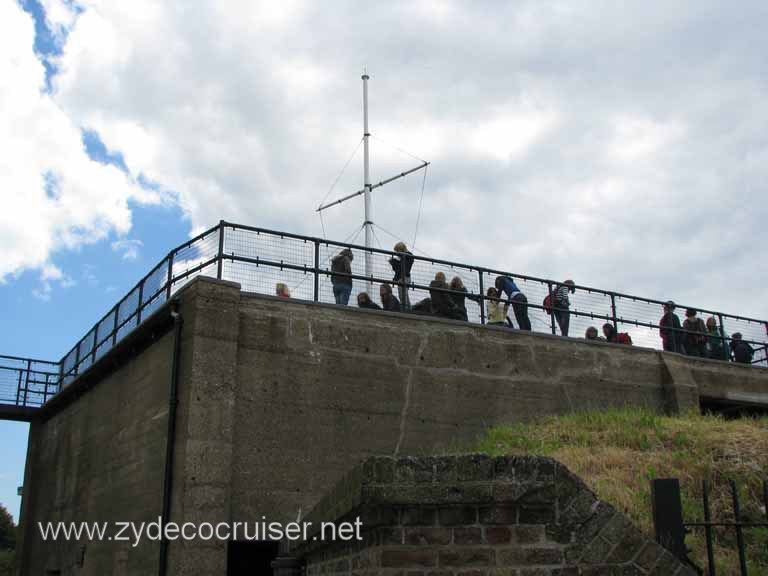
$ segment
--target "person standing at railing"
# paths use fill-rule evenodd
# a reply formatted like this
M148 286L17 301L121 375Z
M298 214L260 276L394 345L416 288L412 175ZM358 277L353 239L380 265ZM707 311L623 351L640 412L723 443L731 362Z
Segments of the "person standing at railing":
M487 291L487 316L489 325L505 325L508 321L507 316L509 307L509 303L498 300L500 295L497 289L493 287L489 287Z
M406 284L411 284L411 271L414 261L412 253L407 250L406 244L402 242L398 242L392 249L399 254L389 259L389 263L394 272L393 283L403 282ZM405 310L410 309L410 303L407 286L397 285L401 303Z
M558 285L554 292L554 310L555 318L560 329L562 336L568 336L569 328L570 312L569 310L570 306L569 293L575 293L575 285L574 281L569 279Z
M498 276L495 281L495 286L498 291L506 295L512 307L519 329L531 331L531 323L528 314L528 301L526 297L520 290L510 276Z
M397 312L401 312L401 305L398 299L393 294L392 287L386 283L380 285L380 297L383 309L387 311Z
M338 255L333 258L331 265L331 271L339 274L332 274L331 279L335 301L337 305L347 306L352 289L353 282L351 276L351 263L354 258L351 249L345 247Z
M717 326L717 320L711 316L706 320L707 341L706 343L707 357L711 359L723 360L728 361L730 354L730 349L724 332Z
M686 355L698 357L706 357L706 346L707 338L705 325L702 319L697 317L697 310L690 308L686 309L686 319L683 323L684 337L683 343Z
M664 313L659 323L660 330L660 334L663 344L663 350L672 352L684 353L682 345L682 330L679 318L674 312L675 308L675 303L670 300L663 305L663 309Z
M753 359L754 351L750 344L743 341L741 333L737 332L732 335L732 350L734 363L751 364Z

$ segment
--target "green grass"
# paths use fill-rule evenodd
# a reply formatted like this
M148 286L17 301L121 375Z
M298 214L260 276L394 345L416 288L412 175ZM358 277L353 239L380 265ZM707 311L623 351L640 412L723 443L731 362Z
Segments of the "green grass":
M482 452L494 455L511 454L547 455L557 459L585 481L598 496L626 514L649 535L653 535L650 495L650 480L662 477L675 477L681 481L684 516L687 521L703 521L702 480L708 478L712 487L710 498L713 519L732 520L732 501L728 481L734 479L738 484L743 518L750 521L765 521L766 517L762 497L762 481L768 478L768 418L731 420L696 414L667 417L640 408L579 413L543 419L537 422L494 428L475 446ZM768 529L744 530L751 573L768 575ZM715 534L718 575L739 574L734 530L718 529ZM692 549L691 556L698 565L707 566L703 532L696 529L686 540Z

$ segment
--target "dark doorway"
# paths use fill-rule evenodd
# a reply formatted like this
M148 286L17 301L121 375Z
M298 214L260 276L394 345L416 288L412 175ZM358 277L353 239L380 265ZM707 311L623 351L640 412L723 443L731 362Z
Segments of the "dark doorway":
M277 557L279 543L270 541L229 541L227 556L227 576L272 576L271 562Z

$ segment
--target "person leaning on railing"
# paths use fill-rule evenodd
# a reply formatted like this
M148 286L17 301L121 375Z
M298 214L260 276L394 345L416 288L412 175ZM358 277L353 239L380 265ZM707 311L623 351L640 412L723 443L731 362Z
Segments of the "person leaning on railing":
M430 284L429 289L432 313L437 316L459 320L466 319L466 311L463 316L461 311L456 305L449 292L450 288L446 281L445 273L441 272L437 272L434 279Z
M718 325L716 319L710 315L706 322L707 339L706 346L707 354L708 358L727 361L730 357L730 348L726 339L726 335Z
M512 306L514 314L518 324L519 329L531 331L531 323L528 314L528 301L526 297L518 287L511 277L507 276L498 276L495 281L495 286L499 293L504 293L507 297Z
M495 300L501 296L495 287L489 287L486 294L488 298L487 303L487 316L489 325L505 325L507 322L507 316L509 307L509 303Z
M574 281L569 279L558 285L554 292L554 312L557 323L560 328L562 336L568 336L569 328L570 312L569 310L570 306L569 293L575 293L575 285Z
M397 312L401 312L401 304L397 298L393 294L392 288L387 282L380 285L380 297L383 309L387 311Z
M330 271L340 273L331 275L331 280L335 301L337 305L348 305L349 298L351 293L353 282L351 276L351 263L354 257L350 248L344 248L332 259Z
M702 319L697 317L697 310L689 307L686 311L686 319L683 323L684 337L683 343L686 355L698 357L706 357L706 344L707 340L705 324Z
M732 335L732 342L731 346L733 355L733 359L735 363L751 364L753 359L754 351L750 344L743 341L741 333L737 332Z
M357 296L358 307L368 309L381 310L380 306L371 300L370 296L365 292L360 292Z
M411 284L411 271L414 261L412 253L407 250L406 244L402 242L398 242L392 249L399 254L389 259L389 263L394 272L393 283L403 282L406 284ZM406 310L410 308L410 302L407 287L403 285L398 285L398 291L402 305Z
M451 281L450 286L451 292L450 296L459 311L461 318L466 321L468 320L468 316L467 312L465 299L468 298L474 301L479 301L479 297L474 295L469 294L462 280L459 276L455 276Z

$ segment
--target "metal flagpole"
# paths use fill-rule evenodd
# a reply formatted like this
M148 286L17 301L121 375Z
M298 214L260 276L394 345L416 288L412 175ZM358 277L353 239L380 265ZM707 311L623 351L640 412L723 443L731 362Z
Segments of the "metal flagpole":
M363 95L364 129L363 139L364 149L364 187L365 213L364 217L365 239L365 244L366 248L371 248L373 243L372 232L371 207L371 188L369 164L369 144L368 117L368 84L369 76L365 72L362 76L363 84ZM372 275L372 270L371 253L366 251L365 258L365 274L369 279ZM368 292L372 289L370 281L368 281Z

